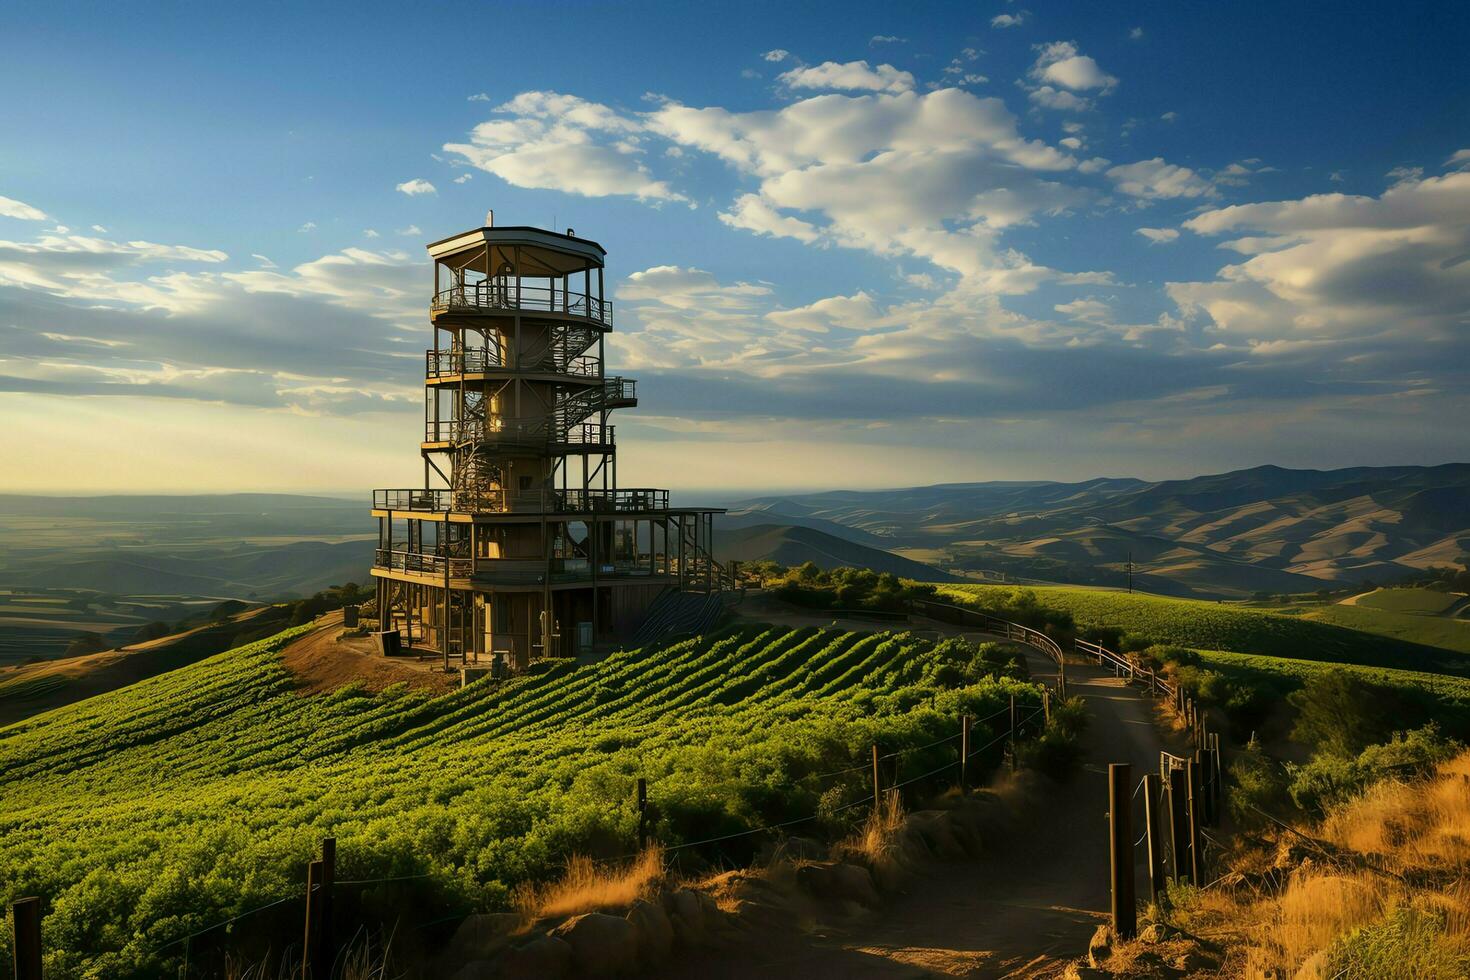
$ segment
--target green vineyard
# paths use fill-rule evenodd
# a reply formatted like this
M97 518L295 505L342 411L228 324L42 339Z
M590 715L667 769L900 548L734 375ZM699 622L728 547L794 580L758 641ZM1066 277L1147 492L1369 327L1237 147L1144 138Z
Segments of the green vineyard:
M503 908L516 883L555 875L573 852L608 858L632 850L638 821L630 802L637 777L649 779L656 838L671 846L811 817L805 832L838 832L862 814L871 779L862 767L874 742L896 755L893 779L910 779L955 761L957 717L993 718L1014 696L1028 706L1040 702L1012 648L926 640L911 634L745 626L703 639L621 652L595 664L556 663L546 672L499 686L484 681L439 698L394 688L375 696L350 687L323 696L302 696L279 652L302 628L0 730L0 899L35 893L49 900L45 929L48 976L152 976L173 961L179 938L230 915L300 891L304 866L323 836L336 835L343 879L417 876L415 901L427 914ZM747 860L763 838L751 835L703 849L712 860ZM987 742L1006 722L1000 717L976 726L975 743ZM982 770L999 762L999 746L977 759Z
M982 609L1002 607L1027 594L1039 605L1070 614L1078 628L1109 627L1155 642L1210 650L1415 671L1426 671L1470 677L1470 658L1455 650L1364 632L1357 622L1339 625L1247 607L1200 600L1061 586L1024 587L943 584L936 587L941 598Z

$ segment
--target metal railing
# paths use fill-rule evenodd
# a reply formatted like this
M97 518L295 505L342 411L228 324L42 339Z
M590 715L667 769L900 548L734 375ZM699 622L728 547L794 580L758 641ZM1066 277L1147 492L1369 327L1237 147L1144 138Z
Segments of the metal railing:
M1050 657L1058 666L1058 693L1065 698L1067 687L1064 653L1059 644L1044 633L1027 626L1002 619L974 609L936 601L915 599L911 601L911 608L935 619L951 622L958 620L961 625L972 625L983 631L1031 646Z
M469 312L514 311L546 312L585 318L611 327L613 323L612 303L563 289L517 284L514 279L494 278L470 284L452 286L435 294L431 303L431 312Z
M603 389L605 402L633 402L637 401L636 390L636 381L619 377L605 379Z
M605 426L599 423L580 423L568 427L554 436L550 441L554 444L574 446L610 446L614 444L615 426Z
M373 491L373 509L393 511L483 513L637 513L669 510L671 493L666 489L646 488L628 488L613 490L545 490L517 491L496 489L472 491L456 491L446 488L428 489L409 488L405 489L377 489Z
M527 422L506 421L466 424L454 419L426 422L424 443L447 443L474 442L532 449L553 449L559 446L611 446L615 444L615 427L592 423L580 423L568 426L550 426L545 419Z
M443 576L447 570L451 578L466 578L474 574L475 562L472 558L448 557L436 554L384 549L378 549L375 554L374 567L390 570L421 573Z
M1147 683L1151 692L1161 692L1171 698L1177 697L1177 686L1166 679L1165 675L1145 665L1137 664L1125 657L1106 648L1099 644L1077 638L1074 642L1074 651L1079 654L1096 660L1100 666L1109 666L1114 669L1116 676L1125 677L1130 681L1141 680Z
M373 509L382 510L442 512L450 509L451 493L448 489L374 489L373 494Z
M459 350L425 350L426 378L435 378L467 374L479 374L509 368L499 348L466 348ZM569 359L556 357L554 353L541 356L538 360L526 360L521 369L586 378L596 378L599 373L599 363L596 357L582 356Z

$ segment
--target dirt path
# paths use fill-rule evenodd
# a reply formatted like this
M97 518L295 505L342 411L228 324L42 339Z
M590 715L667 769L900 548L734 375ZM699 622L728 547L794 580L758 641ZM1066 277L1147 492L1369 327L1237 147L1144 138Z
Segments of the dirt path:
M1041 977L1059 975L1067 961L1085 951L1089 935L1108 915L1107 763L1127 762L1133 765L1135 784L1144 772L1157 770L1159 750L1169 747L1154 721L1154 701L1102 669L1082 664L1067 664L1070 691L1087 699L1093 720L1086 738L1089 756L1069 783L1054 788L1022 830L1000 842L984 860L939 867L913 883L908 894L888 901L882 910L850 927L819 929L807 935L772 936L761 948L683 962L664 976L704 980L755 976L800 978L804 980L938 976L991 977ZM1055 667L1045 655L1028 651L1028 663L1037 679L1055 677ZM910 626L983 640L991 637L920 619ZM1147 874L1141 870L1136 885L1139 895L1147 896ZM1135 797L1135 826L1142 826L1142 800Z

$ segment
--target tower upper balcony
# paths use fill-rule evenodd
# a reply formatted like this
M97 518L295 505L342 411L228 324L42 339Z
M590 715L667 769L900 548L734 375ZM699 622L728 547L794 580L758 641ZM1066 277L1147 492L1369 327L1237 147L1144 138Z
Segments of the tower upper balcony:
M493 227L493 223L431 244L427 247L434 264L435 282L430 314L500 314L526 312L576 319L604 328L612 328L612 305L604 300L603 270L606 252L598 243L576 237L570 228L565 234L527 226Z

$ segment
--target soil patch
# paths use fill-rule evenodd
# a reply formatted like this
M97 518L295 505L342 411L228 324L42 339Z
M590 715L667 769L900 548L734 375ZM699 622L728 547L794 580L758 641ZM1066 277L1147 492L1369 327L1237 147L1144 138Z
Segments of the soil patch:
M445 673L440 665L386 658L378 654L372 638L338 638L343 630L341 610L324 615L317 620L317 628L288 644L282 651L283 665L296 677L298 694L329 693L349 684L358 683L366 690L375 693L397 684L408 684L411 688L443 694L458 687L458 674Z

